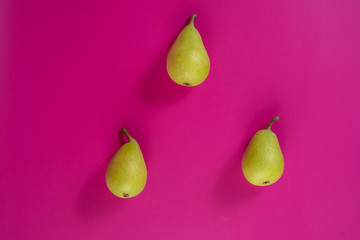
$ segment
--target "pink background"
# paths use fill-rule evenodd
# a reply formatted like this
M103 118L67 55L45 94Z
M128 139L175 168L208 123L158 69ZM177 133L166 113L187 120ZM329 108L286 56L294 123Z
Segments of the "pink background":
M1 1L0 8L0 239L173 239L360 239L360 145L360 1L329 0L273 1L264 0L224 1L207 0L155 1ZM201 86L191 89L174 84L167 75L165 64L167 51L193 12L199 15L194 24L201 33L211 60L210 76ZM114 197L106 188L104 177L106 165L121 143L118 133L124 125L140 144L148 167L148 183L143 193L134 199L125 200ZM279 115L281 120L272 126L279 139L285 158L285 172L280 181L272 186L261 188L249 185L241 173L241 157L252 134L265 127L274 115Z

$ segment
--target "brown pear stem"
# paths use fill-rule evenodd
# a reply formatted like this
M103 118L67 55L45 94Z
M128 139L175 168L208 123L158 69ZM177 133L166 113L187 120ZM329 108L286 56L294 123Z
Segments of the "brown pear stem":
M130 142L132 138L131 137L127 131L126 130L124 126L121 130L126 136L127 137L129 142Z
M197 16L198 15L194 14L191 16L190 23L190 24L194 25L194 20Z
M277 116L273 118L268 125L266 129L266 130L270 130L271 127L274 122L279 120L279 117Z

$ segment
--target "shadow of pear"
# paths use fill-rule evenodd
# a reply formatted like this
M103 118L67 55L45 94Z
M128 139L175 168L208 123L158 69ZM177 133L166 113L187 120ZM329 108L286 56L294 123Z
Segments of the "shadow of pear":
M229 206L243 204L252 199L261 192L261 188L251 185L246 179L243 174L242 169L242 157L245 150L248 142L235 152L225 165L220 174L214 188L214 195L216 202L220 205L225 206Z
M243 204L260 194L266 187L255 186L249 183L242 172L242 157L251 139L256 132L267 127L267 125L273 117L281 112L278 104L272 104L254 112L250 118L244 119L247 123L244 125L248 126L243 130L244 139L246 139L236 152L232 155L224 167L220 174L214 189L215 198L218 203L225 206Z
M173 42L171 42L162 49L142 76L139 87L139 94L144 103L150 105L154 107L163 107L171 105L175 103L188 94L189 94L192 89L175 83L170 77L167 72L166 63L167 54L170 49Z
M124 204L126 200L117 197L110 192L107 187L105 179L105 175L106 169L108 162L106 162L96 169L96 170L84 183L81 187L80 192L77 203L77 209L79 214L84 220L89 221L95 221L106 217L115 214L120 207Z

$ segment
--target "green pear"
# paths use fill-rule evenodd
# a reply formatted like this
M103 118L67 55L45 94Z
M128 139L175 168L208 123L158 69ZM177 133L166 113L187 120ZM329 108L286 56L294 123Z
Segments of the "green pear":
M274 121L278 121L280 117L274 117L271 121L266 129L258 131L252 138L249 143L243 156L242 163L242 168L245 178L252 184L258 186L264 186L272 184L276 182L282 175L284 168L284 161L283 156L277 137L270 129Z
M194 20L196 16L194 13L191 18L190 22L179 34L177 38L173 44L168 54L167 59L167 70L170 77L173 81L181 85L188 86L195 86L201 84L207 77L209 73L210 67L210 60L203 43L200 34L194 26Z
M130 198L136 196L141 193L144 188L146 184L147 178L147 171L143 156L139 145L136 140L129 135L125 128L122 128L122 132L127 136L129 142L123 145L117 152L113 157L107 167L106 174L106 183L110 191L115 195L122 198Z

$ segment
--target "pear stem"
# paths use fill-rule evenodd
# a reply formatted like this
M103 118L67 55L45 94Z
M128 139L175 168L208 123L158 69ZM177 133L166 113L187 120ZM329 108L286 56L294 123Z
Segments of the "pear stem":
M127 137L129 142L130 142L132 138L131 137L127 131L126 130L124 126L121 130L126 136Z
M271 127L274 122L279 120L279 117L277 116L273 118L268 125L266 129L266 130L270 130Z
M197 16L198 15L194 14L191 16L190 23L190 24L194 25L194 20Z

